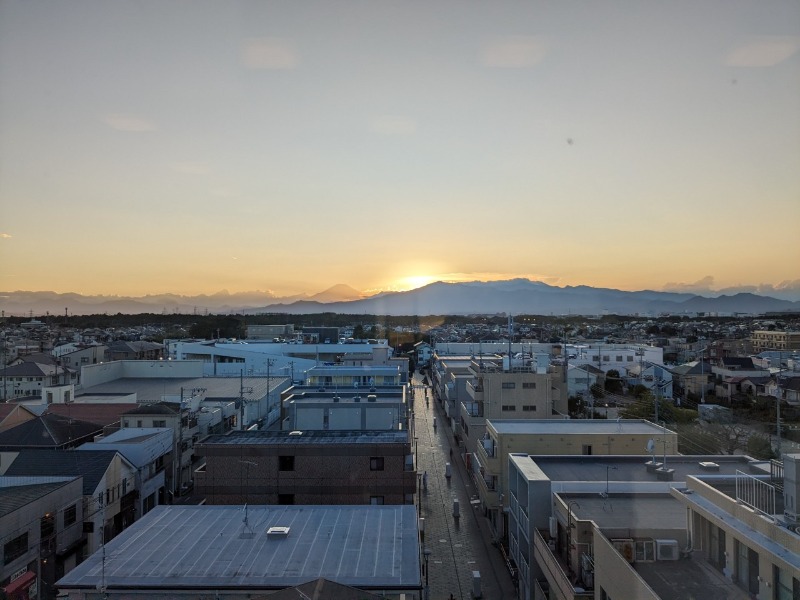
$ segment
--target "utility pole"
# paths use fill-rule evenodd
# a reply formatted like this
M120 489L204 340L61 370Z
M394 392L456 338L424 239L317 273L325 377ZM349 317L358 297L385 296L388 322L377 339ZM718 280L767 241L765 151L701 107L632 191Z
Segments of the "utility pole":
M779 353L779 360L778 371L776 374L776 435L777 439L776 441L777 445L776 450L777 458L780 459L781 455L781 427L780 408L781 400L780 379L780 375L782 368L782 353Z

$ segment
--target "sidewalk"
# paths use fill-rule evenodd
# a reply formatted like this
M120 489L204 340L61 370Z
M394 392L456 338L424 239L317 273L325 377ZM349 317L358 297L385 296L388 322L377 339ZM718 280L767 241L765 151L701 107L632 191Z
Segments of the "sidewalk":
M414 404L419 472L427 472L427 490L423 490L418 503L421 507L420 517L425 518L424 547L430 550L428 579L430 591L430 600L448 600L450 593L458 600L470 600L473 596L473 570L480 573L482 597L494 600L516 598L516 593L507 568L498 548L492 546L492 537L487 521L480 512L477 491L454 442L453 435L439 406L432 398L430 388L426 388L430 405L426 407L423 387L416 387ZM451 478L445 477L445 464L451 462L450 453L452 449ZM454 499L458 500L460 517L454 517L453 511ZM413 382L420 386L421 378L417 375ZM433 429L434 417L438 428Z

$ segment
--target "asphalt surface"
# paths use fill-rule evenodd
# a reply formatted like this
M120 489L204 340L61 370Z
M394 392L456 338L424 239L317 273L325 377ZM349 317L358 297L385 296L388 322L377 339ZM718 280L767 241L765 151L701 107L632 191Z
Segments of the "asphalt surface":
M492 534L479 506L478 494L471 476L467 471L464 459L459 453L454 437L439 403L432 398L431 389L422 385L422 376L414 375L414 436L418 439L416 448L419 473L427 472L427 489L423 488L418 498L421 516L424 520L424 547L429 551L427 563L427 579L430 600L448 600L451 594L457 600L473 599L473 573L479 573L481 597L489 599L512 599L517 597L510 572L498 547L493 544ZM454 516L454 500L458 501L459 517ZM444 475L448 461L451 465L449 478ZM425 391L428 397L427 407L425 400ZM434 430L434 418L437 426Z

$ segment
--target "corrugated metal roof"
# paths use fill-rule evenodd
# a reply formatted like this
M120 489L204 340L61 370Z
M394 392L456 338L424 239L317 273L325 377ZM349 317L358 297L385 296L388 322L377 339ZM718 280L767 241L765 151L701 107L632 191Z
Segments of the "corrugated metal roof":
M421 586L416 507L407 505L389 506L248 506L246 512L242 506L158 506L105 545L105 562L98 551L56 583L60 589L94 589L104 581L107 587L156 590L193 589L282 589L322 577L338 583L365 589L407 589ZM266 535L269 527L289 527L288 536Z

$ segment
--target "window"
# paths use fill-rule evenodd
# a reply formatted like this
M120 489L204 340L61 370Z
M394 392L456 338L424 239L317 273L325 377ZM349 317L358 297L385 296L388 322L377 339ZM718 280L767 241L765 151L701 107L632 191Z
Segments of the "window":
M523 411L531 412L535 412L536 410L536 406L534 405L523 405L522 408Z
M592 446L590 445L583 445L582 448L582 454L585 455L592 455Z
M48 513L41 517L40 522L40 538L43 540L53 535L55 531L55 517L52 513Z
M166 420L153 420L153 427L159 428L157 427L159 427L163 428L167 426L166 424Z
M295 467L294 462L295 456L291 455L292 456L279 456L279 471L294 471Z
M516 411L516 406L514 405L502 405L501 408L502 411L511 412Z
M370 457L370 471L384 471L384 457Z
M384 496L371 496L370 499L370 505L384 505Z
M28 549L28 534L26 531L25 533L5 543L4 548L4 566L9 564L26 553Z
M610 358L609 355L603 355L603 362L609 362Z
M278 494L278 505L294 505L295 501L294 494Z
M523 382L522 387L524 389L535 389L536 387L536 382Z
M515 382L503 382L502 385L502 389L515 389L516 385Z
M623 358L622 355L617 355L616 358L616 362L622 362Z
M73 505L68 507L64 511L64 527L67 527L75 523L77 519L77 505Z
M99 492L97 498L98 505L101 507L104 505L103 498L104 500L104 496L103 492Z
M629 356L631 355L627 356L627 362L633 362L633 356Z
M142 420L137 420L137 425L135 425L139 428L143 427L142 426Z

